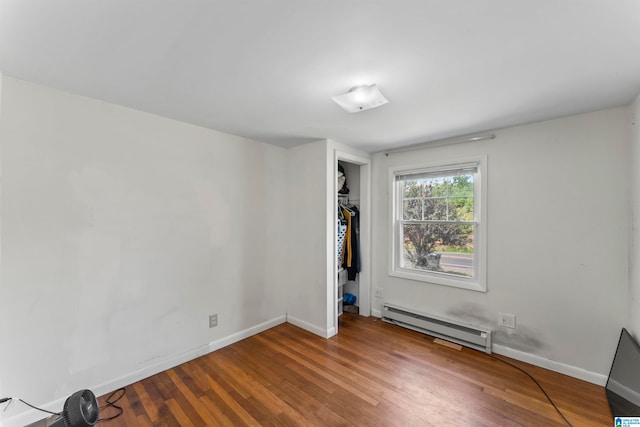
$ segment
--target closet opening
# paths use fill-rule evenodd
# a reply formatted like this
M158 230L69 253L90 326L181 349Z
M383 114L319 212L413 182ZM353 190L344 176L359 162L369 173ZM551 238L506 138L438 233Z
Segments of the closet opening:
M344 153L337 153L335 167L336 184L335 205L336 243L335 247L336 265L335 284L334 288L336 297L335 314L336 333L338 331L339 317L345 312L355 313L365 316L370 316L369 252L370 242L370 204L369 199L370 159L362 158Z

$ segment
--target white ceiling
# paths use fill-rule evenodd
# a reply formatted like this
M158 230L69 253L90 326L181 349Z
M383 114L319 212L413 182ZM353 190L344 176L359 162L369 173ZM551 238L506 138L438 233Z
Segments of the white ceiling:
M4 74L152 113L286 147L326 137L372 152L390 148L605 108L629 104L640 91L640 0L237 0L0 0L0 69ZM376 83L390 103L379 108L354 114L344 112L329 98L362 83Z

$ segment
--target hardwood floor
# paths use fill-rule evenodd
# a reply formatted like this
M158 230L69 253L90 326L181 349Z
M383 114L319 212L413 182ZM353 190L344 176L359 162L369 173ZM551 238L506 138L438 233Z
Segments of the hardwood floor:
M108 426L439 426L561 426L566 424L537 387L525 374L483 353L465 348L460 351L433 343L430 337L371 318L345 313L340 319L339 335L326 340L289 324L284 324L129 386L124 397L117 403L125 409L122 416L103 425ZM573 426L609 426L613 424L603 388L598 386L497 355L523 368L538 380ZM113 409L103 409L100 416L108 417Z

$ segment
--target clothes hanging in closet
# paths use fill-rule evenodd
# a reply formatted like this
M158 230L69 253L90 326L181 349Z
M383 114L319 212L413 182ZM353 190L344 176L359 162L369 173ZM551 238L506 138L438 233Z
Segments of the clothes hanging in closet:
M337 248L338 248L337 255L337 264L342 266L342 262L345 245L345 241L347 229L347 220L343 217L341 209L338 209L339 215L337 225L337 243L338 241Z
M359 229L359 209L355 206L345 206L341 206L342 211L342 215L346 221L347 227L342 255L342 266L347 269L348 279L352 281L356 279L357 274L360 270Z

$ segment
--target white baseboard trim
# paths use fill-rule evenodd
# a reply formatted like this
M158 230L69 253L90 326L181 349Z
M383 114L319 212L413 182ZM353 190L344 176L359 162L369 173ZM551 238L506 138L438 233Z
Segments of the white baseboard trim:
M286 315L282 315L239 332L212 342L209 345L209 353L247 338L276 326L286 322Z
M617 381L612 378L609 382L608 385L609 390L613 392L627 400L637 405L640 405L640 395L637 391L630 388L626 385Z
M100 396L149 377L229 345L286 322L286 316L282 315L229 336L169 358L153 363L138 370L101 384L88 387L96 396ZM6 418L0 417L0 427L21 427L47 417L44 413L25 407L22 412ZM61 411L67 396L38 406L42 408L54 412ZM19 409L14 406L23 405L19 402L14 402L11 406L15 409Z
M382 312L380 310L372 309L371 310L371 315L378 318L382 318Z
M505 356L524 362L560 373L601 386L605 386L607 381L607 375L599 374L577 367L548 359L535 355L517 350L498 344L493 344L493 351L498 354Z
M324 338L329 338L335 335L336 331L335 327L327 329L323 329L293 316L287 314L286 319L287 322Z

